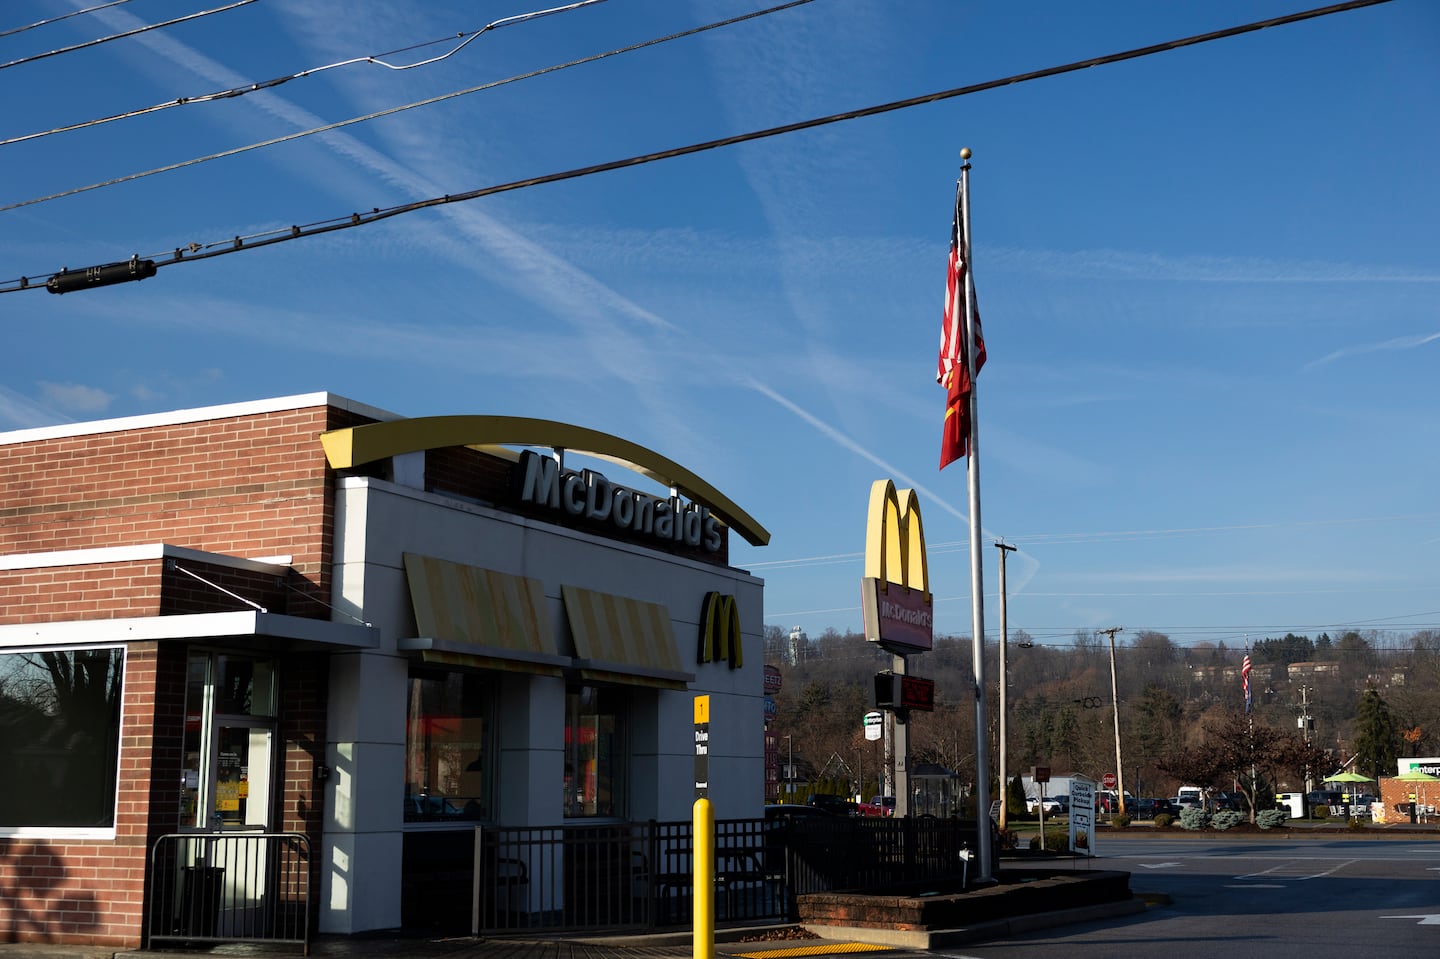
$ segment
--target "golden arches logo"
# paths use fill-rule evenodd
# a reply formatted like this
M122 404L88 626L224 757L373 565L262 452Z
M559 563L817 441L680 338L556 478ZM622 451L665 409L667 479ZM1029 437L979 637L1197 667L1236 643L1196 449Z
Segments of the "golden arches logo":
M727 662L732 670L743 667L743 652L741 642L741 629L737 602L735 596L712 591L705 595L702 610L697 662L701 664L713 662Z
M928 565L921 513L917 495L913 489L897 490L892 480L876 480L872 485L869 505L865 560L865 577L879 580L882 584L897 583L919 591L930 601L928 582Z
M864 577L862 581L862 608L866 639L894 652L923 651L933 647L933 602L928 583L928 564L921 512L914 489L897 490L889 479L872 483L868 515Z

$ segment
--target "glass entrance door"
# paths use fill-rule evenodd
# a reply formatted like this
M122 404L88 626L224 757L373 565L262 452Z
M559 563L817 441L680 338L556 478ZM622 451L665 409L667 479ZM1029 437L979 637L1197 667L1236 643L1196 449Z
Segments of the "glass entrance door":
M196 650L189 657L181 800L181 829L209 831L236 829L265 831L271 824L274 794L276 722L274 669L271 660Z

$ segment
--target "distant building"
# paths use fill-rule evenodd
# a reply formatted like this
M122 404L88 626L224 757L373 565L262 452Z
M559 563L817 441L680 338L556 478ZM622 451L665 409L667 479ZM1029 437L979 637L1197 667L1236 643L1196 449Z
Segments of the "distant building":
M792 667L802 665L806 660L806 652L808 648L808 638L800 626L796 624L789 633L789 640L785 660Z
M1288 678L1292 681L1321 678L1325 677L1338 678L1340 674L1340 663L1335 661L1310 661L1312 662L1291 663L1287 668Z

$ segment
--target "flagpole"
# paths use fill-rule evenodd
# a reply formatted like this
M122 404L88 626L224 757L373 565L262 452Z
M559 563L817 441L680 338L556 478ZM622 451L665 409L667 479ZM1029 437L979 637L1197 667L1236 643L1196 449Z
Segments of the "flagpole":
M960 187L963 247L966 264L963 295L958 289L955 296L964 296L964 352L970 387L968 399L968 449L967 466L970 536L972 617L972 659L975 687L977 838L979 857L978 882L993 882L993 854L990 831L987 824L991 804L989 784L990 764L987 723L983 599L983 567L982 528L980 506L976 363L973 271L973 250L971 246L969 180L971 149L962 147L961 183Z

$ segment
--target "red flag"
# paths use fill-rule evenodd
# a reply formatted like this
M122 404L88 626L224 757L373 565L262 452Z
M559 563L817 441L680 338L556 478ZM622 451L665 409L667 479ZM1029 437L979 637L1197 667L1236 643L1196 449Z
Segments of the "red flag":
M966 361L965 314L962 304L964 294L968 252L964 247L961 228L961 196L957 189L947 273L945 304L936 380L948 390L943 430L940 466L942 470L952 462L968 454L970 431L969 405L972 386ZM970 302L976 344L975 369L977 376L986 359L986 351L975 301L972 295Z

